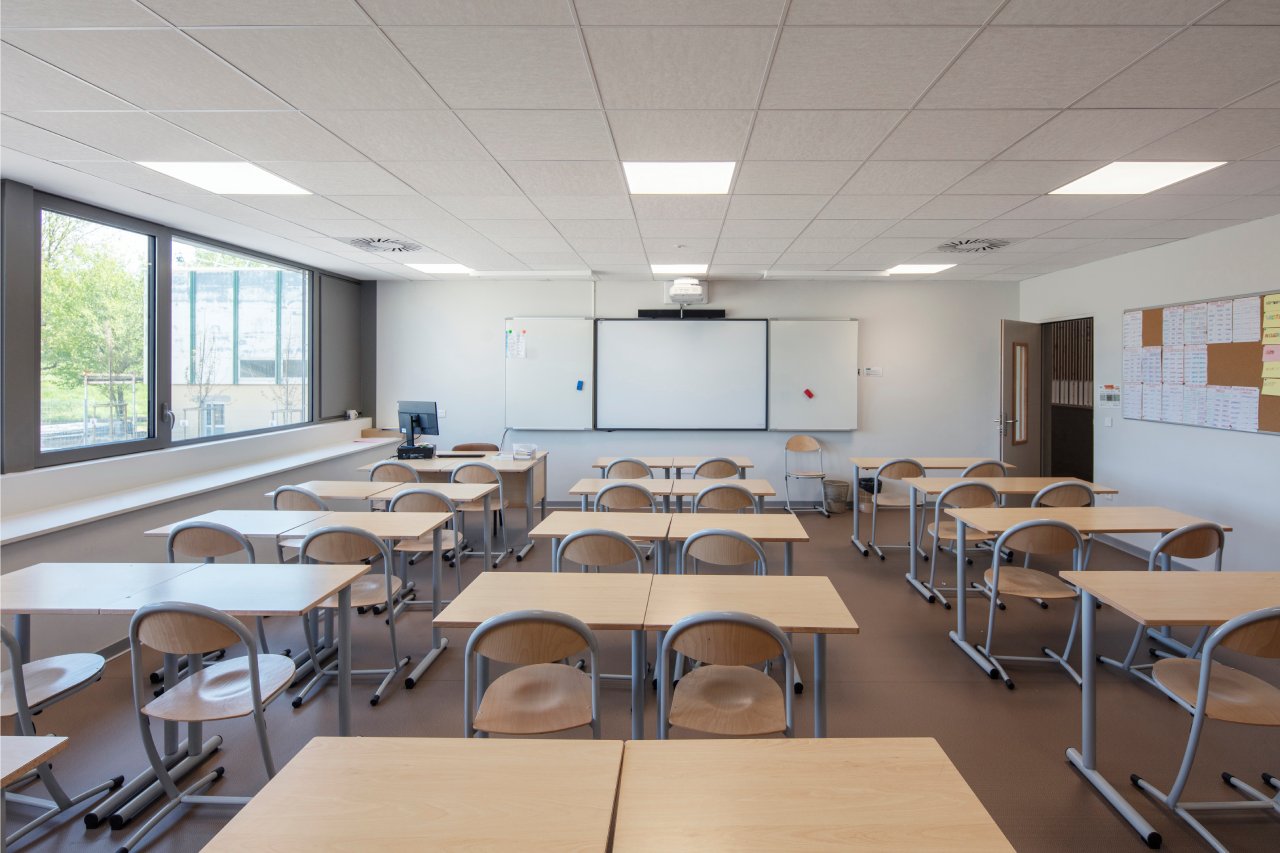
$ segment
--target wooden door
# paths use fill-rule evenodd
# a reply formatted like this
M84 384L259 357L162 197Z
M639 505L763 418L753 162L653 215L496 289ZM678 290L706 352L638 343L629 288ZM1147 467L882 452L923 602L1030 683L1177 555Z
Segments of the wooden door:
M1000 350L1000 410L994 422L1000 435L1001 460L1016 466L1018 476L1039 476L1041 472L1041 415L1042 411L1041 328L1039 324L1002 319Z

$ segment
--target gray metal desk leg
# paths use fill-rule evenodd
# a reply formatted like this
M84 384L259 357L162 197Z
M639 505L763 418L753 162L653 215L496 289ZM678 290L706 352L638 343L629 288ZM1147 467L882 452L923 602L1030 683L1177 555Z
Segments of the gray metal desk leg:
M663 511L666 513L670 513L671 509L670 494L662 495L663 503Z
M1095 598L1090 592L1082 590L1081 608L1082 625L1081 646L1082 677L1081 702L1081 746L1079 750L1072 748L1066 750L1067 759L1129 824L1151 849L1161 847L1162 837L1116 790L1097 769L1096 752L1096 663L1094 657L1096 611Z
M526 471L526 523L525 534L527 541L516 554L516 559L519 563L534 547L534 540L528 537L528 533L533 529L534 483L535 471L537 463ZM584 512L585 510L585 495L584 497Z
M746 469L742 467L739 467L738 476L739 479L747 479L747 474Z
M498 567L493 558L492 547L492 526L490 522L492 509L491 504L491 493L485 495L483 499L483 515L485 520L483 538L485 570ZM461 568L461 560L457 548L455 548L455 558L460 572ZM460 534L455 534L456 540Z
M557 537L553 537L550 539L551 549L551 565L554 567L556 563L557 556L559 552L560 543L561 539Z
M654 540L653 545L655 556L655 573L660 575L665 573L667 552L666 548L667 540L665 539Z
M765 510L765 499L763 495L759 495L761 496L757 496L757 501L758 511L762 514Z
M339 699L338 718L338 732L340 736L351 736L351 694L352 672L351 627L351 590L348 586L339 591L338 610L338 687Z
M784 576L791 576L793 572L793 542L784 542Z
M917 492L915 486L910 486L909 493L909 572L906 576L908 582L927 602L932 603L936 600L933 593L918 580L918 546L917 509Z
M997 668L969 642L966 635L967 596L966 592L968 585L966 573L965 545L967 526L964 522L957 520L956 550L957 558L957 592L955 609L957 616L957 627L949 635L953 642L958 646L981 668L992 678L997 678Z
M852 493L853 502L852 513L852 531L851 542L865 557L869 556L869 548L860 540L860 495L859 490L860 470L859 466L855 464L853 469L854 473Z
M19 646L22 664L28 663L32 660L30 648L31 644L31 614L16 614L14 621L15 636Z
M819 738L826 737L826 634L815 633L813 641L814 669L813 689L814 711L814 736Z
M433 532L432 585L432 647L406 679L406 688L411 689L449 644L447 638L442 637L436 621L441 609L440 604L440 590L442 559L440 555L442 535L441 530L438 526Z
M645 671L646 642L644 630L634 630L631 637L632 667L631 690L631 736L633 740L642 740L644 733Z
M588 511L588 495L584 492L580 498L580 509L583 513Z

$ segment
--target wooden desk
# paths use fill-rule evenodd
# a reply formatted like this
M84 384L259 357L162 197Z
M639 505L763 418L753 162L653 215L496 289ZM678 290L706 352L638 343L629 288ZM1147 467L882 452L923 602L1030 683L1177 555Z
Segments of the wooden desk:
M672 468L677 479L681 479L682 469L695 469L704 461L711 458L720 458L715 454L708 454L704 455L672 456ZM738 476L742 478L746 477L746 470L755 467L751 459L745 456L729 455L722 456L731 460L741 469Z
M1217 626L1245 613L1264 608L1280 606L1280 572L1198 572L1159 571L1153 572L1060 572L1063 579L1081 589L1082 661L1095 660L1095 601L1105 602L1144 626ZM1096 665L1087 665L1082 669L1081 714L1081 748L1066 750L1067 759L1151 847L1159 847L1159 834L1098 771L1096 740Z
M770 620L786 633L813 633L814 660L813 665L814 728L817 738L826 734L826 634L858 634L859 627L830 580L824 576L787 577L764 576L666 575L654 577L645 618L645 629L664 632L680 619L691 614L711 610L725 610L751 613Z
M311 480L296 484L297 487L309 490L324 500L370 500L393 484L385 482L375 482L367 480ZM267 492L264 496L270 498L274 496L275 491Z
M496 568L505 557L505 553L495 558L493 554L492 525L488 522L492 508L492 498L498 491L498 484L481 484L434 482L420 483L405 483L383 484L390 486L378 494L378 500L389 502L403 492L417 489L428 488L438 492L458 505L478 500L482 502L482 512L484 521L481 525L485 566Z
M561 510L553 512L530 532L531 539L551 539L553 567L559 552L560 541L572 533L587 529L602 529L620 533L632 540L656 542L655 571L660 574L667 570L665 542L673 515L666 513L634 512L590 512Z
M621 741L378 737L357 739L313 738L212 840L205 851L235 853L257 850L409 848L425 846L439 850L509 849L526 851L605 850L608 844L622 753Z
M585 512L589 509L588 498L594 497L602 490L608 486L619 483L633 483L643 486L656 497L664 498L664 509L669 510L669 497L675 480L667 479L648 479L644 478L630 479L606 478L581 478L569 490L569 494L580 496L581 502L581 510Z
M629 741L625 746L613 843L615 853L698 851L912 851L916 853L989 853L1014 850L942 749L933 738L771 739ZM674 789L695 792L693 808L670 809Z
M988 485L1000 495L1035 495L1045 487L1064 482L1076 483L1089 488L1096 494L1118 494L1116 489L1073 478L1037 477L1001 477L979 478L943 477L916 477L903 480L909 489L909 571L906 576L907 582L931 604L936 600L937 591L918 579L918 564L920 531L917 522L917 502L923 495L925 501L931 496L937 496L953 486L963 482L976 482Z
M1071 525L1082 534L1117 533L1135 533L1139 532L1163 534L1203 520L1177 511L1160 507L1095 506L1091 507L1042 507L946 509L946 514L957 520L957 589L967 589L965 543L967 528L972 527L984 532L997 535L1022 522L1040 519L1060 520ZM999 664L985 656L966 640L966 595L958 594L956 604L957 628L949 634L951 639L977 664L993 678L1001 672Z
M638 456L634 457L620 456L600 456L595 459L591 467L599 469L602 477L610 464L618 459L637 459L653 469L662 469L666 477L670 477L673 460L671 455L665 456Z
M228 526L245 536L270 538L275 539L303 525L328 515L327 511L243 510L216 510L146 531L144 535L151 537L167 537L174 526L191 521L206 521Z
M732 530L746 534L758 542L781 542L784 546L784 575L791 576L793 559L792 547L795 542L809 542L809 537L799 519L791 512L754 514L712 513L682 514L673 516L668 536L673 548L700 530L715 528Z
M0 787L7 787L66 748L69 742L68 737L38 736L0 736Z
M439 627L473 629L488 618L514 610L539 609L566 613L580 619L593 630L622 630L631 632L631 659L632 739L643 738L645 690L645 617L652 575L613 573L586 574L572 573L483 573L440 613L435 622ZM562 513L552 513L549 522Z
M764 498L776 496L776 491L767 480L742 478L737 480L722 481L703 479L679 479L671 481L672 485L670 492L671 497L675 498L677 511L681 511L683 507L683 500L686 496L691 499L704 489L719 482L730 482L735 485L741 486L749 491L756 500L759 511L764 513Z

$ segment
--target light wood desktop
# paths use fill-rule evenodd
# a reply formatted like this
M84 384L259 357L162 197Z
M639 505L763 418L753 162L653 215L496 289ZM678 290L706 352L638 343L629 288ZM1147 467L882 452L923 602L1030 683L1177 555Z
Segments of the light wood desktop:
M593 498L602 490L611 485L621 483L634 483L642 486L656 497L663 498L664 508L669 511L669 500L665 500L671 494L672 486L677 481L670 479L630 479L608 478L582 478L575 482L569 490L569 494L580 497L582 511L587 511L589 499Z
M308 490L324 500L371 500L381 492L385 491L392 484L385 482L378 482L366 480L311 480L292 485ZM270 498L275 494L273 490L263 496Z
M672 456L672 469L677 479L682 478L682 471L696 469L698 465L710 458L721 458L714 454L706 454L702 455ZM747 470L755 467L751 459L745 456L733 455L723 455L723 457L732 460L740 469L739 477L745 477Z
M592 467L601 470L602 474L613 461L622 458L631 458L638 459L653 469L662 469L669 478L673 473L676 479L680 479L684 470L693 469L709 458L716 458L715 454L697 456L637 456L633 457L621 456L600 456L593 461ZM745 477L746 470L754 467L753 461L746 456L726 456L742 469L740 476Z
M114 563L79 562L75 563L42 563L0 575L0 608L4 614L20 616L97 613L104 602L137 592L193 570L202 564L197 562L175 563ZM17 626L20 643L24 644L26 618ZM28 648L22 651L26 660L30 659Z
M277 538L305 524L327 515L327 511L292 510L217 510L174 522L147 531L143 534L150 537L166 537L174 526L191 521L205 521L225 525L248 537Z
M622 755L621 741L378 737L357 739L313 738L211 841L205 851L328 849L402 849L425 846L441 850L487 849L603 851L607 849Z
M1145 626L1218 626L1242 614L1263 608L1280 606L1280 572L1188 572L1174 571L1122 572L1060 572L1061 578L1081 590L1082 633L1081 660L1093 661L1096 653L1096 628L1095 601L1105 603ZM1159 836L1149 822L1130 805L1098 770L1096 735L1097 719L1096 666L1085 666L1081 677L1081 747L1066 750L1067 758L1094 788L1112 805L1149 846L1159 847Z
M678 479L669 481L673 484L669 494L675 499L677 512L682 510L684 497L691 499L704 489L719 482L727 482L747 489L756 500L760 511L764 512L764 498L776 496L776 490L767 480L755 478L740 478L727 480L689 479Z
M799 519L793 513L748 513L687 513L673 516L668 536L672 549L679 549L682 542L698 531L713 528L733 530L744 534L761 543L780 542L784 547L784 575L792 575L793 553L793 543L808 542L810 538Z
M966 782L933 738L676 740L629 742L625 745L613 842L616 853L635 851L705 851L775 850L910 851L914 853L989 853L1014 850ZM696 792L690 808L670 808L679 791Z
M611 463L619 459L637 459L652 469L661 469L665 477L670 477L673 459L671 455L665 456L638 456L634 457L620 456L600 456L595 459L591 467L599 469L602 476Z
M0 787L7 787L66 748L69 743L68 737L44 736L0 736Z
M828 577L822 576L782 577L774 576L660 575L653 578L645 620L646 630L665 632L678 620L693 613L722 610L752 613L769 620L786 633L813 633L813 667L814 729L816 737L824 737L826 732L826 634L859 634L859 626Z
M290 530L290 538L304 538L316 530L337 526L355 527L367 531L380 539L391 541L421 538L450 521L452 517L447 513L389 512L360 512L330 512Z
M553 566L562 539L575 532L588 529L603 529L619 533L633 540L655 542L657 546L655 571L662 574L666 569L666 553L665 542L673 515L666 513L634 512L593 512L558 510L553 512L530 532L531 539L551 539Z
M370 570L367 565L214 563L203 564L154 585L103 601L98 609L100 615L129 615L148 604L171 601L195 603L220 610L235 616L302 616Z

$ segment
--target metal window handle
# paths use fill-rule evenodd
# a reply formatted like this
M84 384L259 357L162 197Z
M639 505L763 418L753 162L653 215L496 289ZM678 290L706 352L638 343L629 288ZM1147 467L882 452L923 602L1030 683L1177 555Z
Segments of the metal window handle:
M161 403L161 417L167 422L168 426L171 430L176 426L176 414L168 403Z

